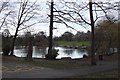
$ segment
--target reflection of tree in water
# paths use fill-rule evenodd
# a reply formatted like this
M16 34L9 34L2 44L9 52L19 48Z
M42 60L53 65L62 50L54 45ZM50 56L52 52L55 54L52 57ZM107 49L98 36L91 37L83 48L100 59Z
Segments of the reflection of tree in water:
M26 57L27 56L28 48L27 46L15 46L15 50L16 50L14 54L19 55L21 57Z
M21 51L22 53L26 53L28 48L27 46L15 46L15 49Z
M80 53L86 52L86 50L84 49L78 49L77 52Z
M35 53L37 54L41 54L43 58L45 56L46 52L46 47L42 48L36 46L35 49Z
M77 49L77 51L76 49L77 53L84 55L82 56L85 57L89 56L89 54L87 50L85 49Z
M67 50L64 50L63 52L68 55L70 55L75 51L71 49Z
M46 53L46 48L42 48L41 47L40 52L45 55Z
M23 47L23 52L27 54L28 50L28 48L27 47Z

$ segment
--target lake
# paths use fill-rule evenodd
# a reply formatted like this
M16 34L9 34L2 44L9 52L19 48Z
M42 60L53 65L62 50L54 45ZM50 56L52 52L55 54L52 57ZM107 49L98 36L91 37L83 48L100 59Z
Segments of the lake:
M54 47L55 49L59 49L58 55L59 54L56 58L57 59L61 59L63 57L71 57L73 59L79 58L83 58L83 55L87 55L88 57L88 52L85 50L74 49L70 48L60 47ZM35 58L45 58L45 53L46 55L48 51L48 47L44 48L40 48L36 46L33 46L33 53L32 57ZM26 57L27 55L27 48L24 46L15 46L14 55L17 57Z

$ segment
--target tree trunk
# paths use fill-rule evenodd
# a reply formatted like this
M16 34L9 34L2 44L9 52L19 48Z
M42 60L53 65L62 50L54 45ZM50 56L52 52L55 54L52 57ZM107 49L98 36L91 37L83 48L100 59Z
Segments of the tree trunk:
M0 52L2 52L2 35L0 35Z
M19 24L16 30L15 35L14 35L12 44L11 53L10 55L13 56L14 52L14 48L17 35L19 27Z
M49 33L50 31L49 36L49 46L48 53L49 55L52 51L53 43L52 36L53 38L53 0L51 3L51 8L50 21L50 26Z
M31 36L29 37L28 48L28 52L26 60L31 61L32 61L32 57L33 49L33 40Z
M91 40L92 38L91 43L91 63L92 65L96 65L95 56L95 50L94 46L95 48L94 43L95 43L94 36L94 22L93 15L92 4L92 0L90 0L89 3L89 10L90 14L91 26L91 33L92 31L91 36Z

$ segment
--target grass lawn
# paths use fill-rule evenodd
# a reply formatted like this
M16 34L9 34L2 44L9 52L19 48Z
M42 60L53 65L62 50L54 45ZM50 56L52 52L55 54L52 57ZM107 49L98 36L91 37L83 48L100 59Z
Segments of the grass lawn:
M118 70L113 70L111 71L103 72L90 75L86 76L88 75L84 76L74 76L71 78L77 78L75 77L80 78L118 78Z
M90 46L90 42L88 41L57 41L54 43L60 46L62 45L63 46L79 46L83 45L86 46Z
M8 63L6 62L10 63L14 63L18 64L21 63L27 65L25 64L30 64L31 66L35 66L48 68L59 69L64 69L68 68L66 69L76 68L80 68L81 66L83 67L87 67L90 66L88 67L92 66L88 63L91 63L88 61L84 61L84 59L80 60L53 60L39 59L33 59L33 61L25 61L25 59L23 58L9 57L11 56L6 57L8 56L4 56L3 59L3 63Z
M34 66L44 67L48 68L59 69L67 69L65 68L69 69L74 68L86 67L90 66L88 67L92 66L88 63L90 62L82 62L78 60L44 60L40 59L42 60L34 60L30 62L24 61L25 64L28 64L26 63L31 64Z

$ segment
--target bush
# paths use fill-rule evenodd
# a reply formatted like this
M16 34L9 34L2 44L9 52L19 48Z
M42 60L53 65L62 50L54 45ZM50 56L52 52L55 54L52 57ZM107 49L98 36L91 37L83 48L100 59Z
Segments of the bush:
M2 36L2 51L4 56L5 54L5 56L9 55L9 54L11 50L11 41L10 37L6 37Z
M46 55L45 54L46 59L56 59L56 58L58 54L58 51L60 50L53 49L52 52Z
M10 44L4 44L2 48L3 54L3 55L7 55L5 56L9 55L9 54L11 50Z

